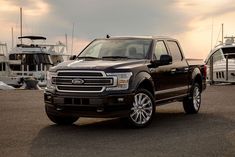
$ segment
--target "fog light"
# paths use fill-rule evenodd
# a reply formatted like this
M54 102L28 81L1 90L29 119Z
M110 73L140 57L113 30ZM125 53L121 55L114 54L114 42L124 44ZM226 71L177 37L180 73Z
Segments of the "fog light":
M57 107L56 110L58 111L62 111L64 109Z
M118 102L123 102L124 100L124 98L118 98L118 100L117 98Z
M97 112L100 113L104 111L104 108L97 108Z
M45 101L50 101L48 102L52 101L52 96L50 95L45 95L44 97Z
M51 100L52 98L49 94L47 97L47 100Z

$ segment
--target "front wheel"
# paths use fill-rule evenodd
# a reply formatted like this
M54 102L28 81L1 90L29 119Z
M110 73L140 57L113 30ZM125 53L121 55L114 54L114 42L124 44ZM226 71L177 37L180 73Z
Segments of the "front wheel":
M200 87L198 83L195 83L192 87L191 91L189 96L184 99L183 104L184 109L186 113L191 114L199 113L197 112L199 111L201 104L201 92Z
M155 110L154 99L152 95L148 90L144 89L138 89L135 95L134 94L134 98L129 116L127 119L130 125L138 128L145 127L150 124L152 119L155 112Z

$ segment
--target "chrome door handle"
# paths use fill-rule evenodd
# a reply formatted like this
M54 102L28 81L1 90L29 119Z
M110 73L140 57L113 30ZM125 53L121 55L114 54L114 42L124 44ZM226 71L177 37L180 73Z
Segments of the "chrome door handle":
M185 68L183 69L187 72L189 69L190 68Z
M172 74L173 73L176 72L176 69L171 69Z
M153 73L151 72L155 72L155 68L150 68L150 72Z

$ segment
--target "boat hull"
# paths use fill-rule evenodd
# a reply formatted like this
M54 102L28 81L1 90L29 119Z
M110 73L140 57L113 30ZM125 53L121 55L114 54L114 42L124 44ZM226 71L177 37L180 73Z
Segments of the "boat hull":
M229 59L228 62L228 67L226 61L227 60L224 60L218 61L213 64L213 68L208 65L207 68L207 73L208 75L207 80L210 81L216 82L220 82L235 83L235 59ZM213 73L213 77L211 74L209 73ZM213 70L210 69L212 68Z

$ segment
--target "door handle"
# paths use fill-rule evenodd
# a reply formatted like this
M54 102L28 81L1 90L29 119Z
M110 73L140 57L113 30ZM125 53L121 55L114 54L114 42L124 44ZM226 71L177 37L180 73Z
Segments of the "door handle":
M184 68L184 71L187 72L188 72L189 68Z
M171 72L174 73L176 72L176 69L171 69Z
M152 73L155 72L155 68L150 68L150 72Z

